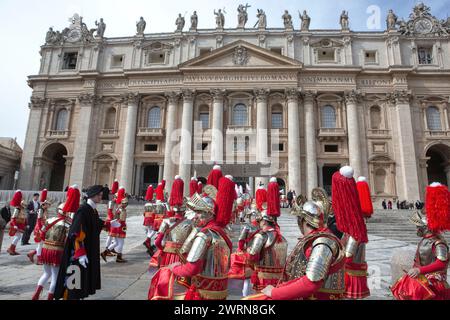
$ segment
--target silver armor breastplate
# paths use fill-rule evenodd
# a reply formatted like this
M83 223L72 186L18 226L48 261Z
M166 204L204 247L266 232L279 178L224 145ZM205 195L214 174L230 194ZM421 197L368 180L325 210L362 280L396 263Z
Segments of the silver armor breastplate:
M348 235L346 235L344 240L343 243L345 247L346 255L350 252L353 259L353 263L360 264L366 263L365 258L366 248L366 244L357 242L357 241Z
M45 237L45 244L60 245L64 245L70 225L70 224L65 221L66 220L61 220L54 225L46 232ZM56 220L59 218L52 218L48 220L47 219L46 226L47 226L51 224Z
M418 246L416 254L415 263L420 266L425 266L435 262L437 258L437 254L440 254L440 249L444 249L447 253L448 255L448 250L445 250L448 246L445 240L439 237L431 237L429 238L423 238L420 242ZM433 246L441 247L438 248L439 252L433 252ZM441 260L445 260L445 257L441 257Z
M207 234L209 242L209 245L204 256L205 261L205 265L202 272L199 274L205 277L218 278L224 278L228 276L230 264L229 258L231 253L229 248L225 240L218 234L210 230L208 230Z
M168 233L166 241L177 242L175 243L183 244L188 237L192 230L192 221L188 220L183 220L183 221L179 223L170 229L169 233Z
M194 240L196 236L201 230L201 228L192 226L192 228L190 234L188 235L181 248L180 251L181 254L188 254L190 251L192 247Z
M284 237L282 237L282 241L276 243L276 236L275 232L269 231L267 234L267 239L261 252L259 264L261 266L268 267L283 268L285 264L287 256L288 243Z

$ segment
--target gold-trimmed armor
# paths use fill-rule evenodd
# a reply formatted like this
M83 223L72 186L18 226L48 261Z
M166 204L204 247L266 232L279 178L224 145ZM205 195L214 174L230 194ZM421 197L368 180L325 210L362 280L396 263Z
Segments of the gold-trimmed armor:
M122 207L117 210L118 219L125 222L127 218L127 212L125 208L123 207Z
M288 245L286 240L283 236L281 241L277 243L277 236L275 230L270 229L268 230L262 230L257 234L253 238L248 248L247 252L252 255L260 254L260 258L258 263L260 266L278 268L283 267L285 263L287 256L287 249Z
M42 226L42 231L46 231L45 233L45 237L43 245L43 248L54 250L63 250L68 231L71 224L70 222L70 218L67 217L63 219L59 217L55 217L53 218L47 219L43 227ZM61 220L56 223L47 230L50 225L57 220Z
M191 284L195 286L202 299L222 300L227 298L228 294L227 286L230 263L229 258L231 253L226 241L215 231L208 229L208 230L198 232L187 257L187 262L194 263L204 259L204 265L202 271L198 274L192 277Z
M252 234L258 231L259 229L259 228L250 224L246 224L242 229L239 236L238 241L245 240L247 240L251 234Z
M436 259L440 260L444 262L448 260L449 256L449 248L447 243L445 239L439 236L433 236L431 237L423 238L420 242L417 249L416 258L415 263L421 266L425 266L430 264L436 261Z
M180 253L183 254L187 254L189 253L191 249L195 239L197 235L201 230L203 228L197 227L193 225L193 226L190 233L186 239L185 240L180 250Z
M26 215L25 211L23 207L15 207L13 213L11 217L11 219L15 219L17 224L25 224L26 222Z
M159 230L159 233L166 233L163 241L164 251L166 251L166 243L170 242L178 244L180 248L184 243L190 234L193 228L192 221L185 219L180 222L176 219L172 218L165 218L162 223Z
M284 281L287 282L305 276L311 281L315 282L325 280L322 286L319 290L311 299L317 298L322 299L341 299L345 291L345 277L343 265L345 255L343 246L338 238L329 232L316 232L308 235L300 240L288 258L286 264L284 275ZM307 257L307 251L311 247L311 254ZM330 274L330 270L335 271Z
M110 200L108 203L108 209L109 209L113 210L115 207L116 206L116 202L114 200Z
M365 243L361 243L357 241L352 237L348 235L346 235L346 237L343 243L344 243L345 247L345 255L347 258L352 257L352 259L353 263L357 263L359 264L366 263L365 259L366 245Z

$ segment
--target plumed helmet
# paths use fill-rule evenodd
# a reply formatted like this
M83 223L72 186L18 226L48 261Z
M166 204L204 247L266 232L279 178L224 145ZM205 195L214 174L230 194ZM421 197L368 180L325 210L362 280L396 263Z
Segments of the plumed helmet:
M310 226L316 229L322 228L326 226L326 219L323 210L320 205L312 201L307 201L301 194L297 199L297 201L293 203L293 207L291 211L291 214L298 217L302 220L306 221Z

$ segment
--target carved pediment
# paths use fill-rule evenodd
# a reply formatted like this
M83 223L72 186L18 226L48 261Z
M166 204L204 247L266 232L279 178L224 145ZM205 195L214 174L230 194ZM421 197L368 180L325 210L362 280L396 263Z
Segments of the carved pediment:
M302 64L295 60L278 54L266 49L262 48L241 40L240 40L215 50L208 54L190 60L180 65L180 69L213 68L259 68L284 67L301 68Z
M144 43L142 46L142 49L146 51L155 52L161 52L170 51L173 49L173 45L169 43L157 41L155 42Z

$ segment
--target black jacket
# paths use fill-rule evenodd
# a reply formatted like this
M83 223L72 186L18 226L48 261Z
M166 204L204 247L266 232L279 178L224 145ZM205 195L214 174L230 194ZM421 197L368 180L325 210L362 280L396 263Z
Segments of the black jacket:
M0 210L0 214L3 219L4 220L5 220L7 224L11 219L11 210L9 206L5 206Z
M100 258L100 233L104 225L104 221L100 219L98 214L89 204L83 204L76 213L69 231L60 267L54 296L56 300L62 299L66 290L68 294L67 297L70 300L77 300L85 298L96 293L101 287ZM88 260L87 268L82 267L77 260L73 260L75 248L75 240L82 230L85 233L84 246ZM66 277L70 277L74 272L67 272L70 266L77 266L81 272L81 288L68 290L65 284Z
M37 211L38 210L41 208L41 205L39 201L38 202L38 209L35 211L34 210L34 205L33 200L31 200L28 205L27 208L28 213L31 213L29 212L34 211L33 214L37 214Z

